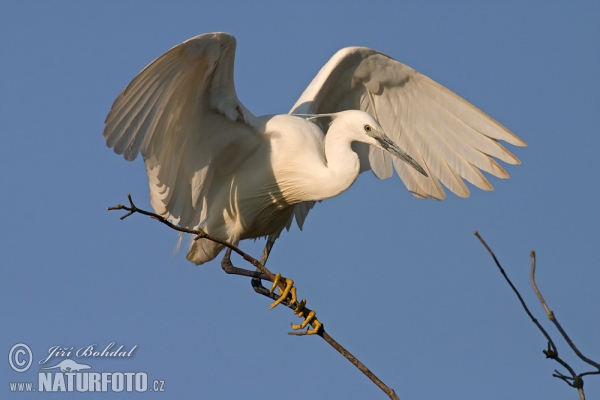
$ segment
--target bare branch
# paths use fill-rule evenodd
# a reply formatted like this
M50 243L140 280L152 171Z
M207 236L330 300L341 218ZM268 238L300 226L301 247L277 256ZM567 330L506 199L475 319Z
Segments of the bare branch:
M250 271L235 267L231 262L228 256L222 261L222 267L226 272L250 277L255 292L272 299L276 300L280 297L266 288L261 284L261 278L273 282L275 275L271 272L260 262L235 246L228 242L212 236L200 229L191 229L183 228L173 224L160 215L137 208L133 202L130 194L128 193L129 207L122 204L107 208L107 210L125 210L129 212L121 217L121 221L135 213L146 215L160 222L177 231L196 235L194 240L203 239L210 240L223 245L228 248L228 253L234 251L258 270L256 271ZM400 400L393 390L384 384L379 378L347 350L331 337L325 330L322 325L316 334L322 338L331 346L355 366L377 386L393 400ZM312 311L303 304L300 309L297 303L292 303L286 299L281 304L286 306L298 314L298 311L302 311L307 314ZM298 336L306 336L307 332L290 332L290 334ZM282 282L279 287L283 289Z
M541 293L538 289L535 281L536 259L535 255L535 251L531 251L530 255L532 262L530 276L530 280L533 288L548 316L550 320L553 320L554 318L553 312L549 310L549 309Z
M600 375L600 370L598 371L592 371L579 374L580 378L581 377L588 375Z
M122 204L112 207L108 207L107 210L125 210L130 212L119 218L122 220L135 213L138 213L149 216L158 221L177 231L196 235L194 240L203 239L207 239L225 246L235 252L263 273L269 276L269 280L273 282L274 275L269 271L257 260L227 241L209 235L201 229L191 229L183 228L173 224L165 218L159 215L136 207L133 202L130 194L127 194L130 205L130 208Z
M569 371L572 376L567 376L556 370L552 376L561 379L570 386L577 389L581 400L585 400L585 395L583 390L584 382L582 376L600 374L600 365L584 356L577 348L566 333L558 321L554 313L549 308L537 286L535 279L536 260L534 251L530 253L532 262L530 278L533 289L541 303L549 318L554 324L572 349L582 360L598 369L598 371L594 371L577 374L572 367L558 356L558 351L553 341L549 335L536 319L532 315L521 296L506 274L493 252L476 230L474 233L491 255L502 274L513 290L516 294L524 309L535 324L544 335L548 342L548 346L547 350L542 350L546 357L556 361Z
M549 348L548 350L548 354L544 350L544 354L549 358L555 358L548 355L556 353L557 357L557 350L555 345L553 341L549 335L546 331L532 314L528 308L522 297L505 272L494 253L476 230L474 234L480 241L488 251L491 255L496 265L505 279L508 283L517 296L522 306L530 318L547 339Z
M547 314L550 321L552 321L561 334L565 340L580 359L596 368L600 371L600 364L584 356L575 345L562 327L555 315L553 311L550 310L536 284L535 279L536 259L534 250L530 254L532 262L530 277L531 283L534 290Z

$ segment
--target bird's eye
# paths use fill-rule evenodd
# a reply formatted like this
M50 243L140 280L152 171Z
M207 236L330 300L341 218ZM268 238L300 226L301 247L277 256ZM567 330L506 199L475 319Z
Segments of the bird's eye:
M364 128L366 132L370 132L372 129L370 125L365 125Z

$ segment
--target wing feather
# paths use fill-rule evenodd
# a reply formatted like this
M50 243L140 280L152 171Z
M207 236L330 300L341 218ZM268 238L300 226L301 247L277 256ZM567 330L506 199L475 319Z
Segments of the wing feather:
M469 190L463 179L484 190L492 190L492 186L480 171L484 171L500 178L507 178L508 174L493 158L498 159L510 164L520 164L519 160L497 141L501 140L516 146L526 146L524 142L505 127L459 96L411 68L383 54L367 48L352 47L339 50L320 71L293 107L290 113L320 114L337 112L349 109L362 109L377 118L389 137L421 165L428 173L430 177L424 177L406 164L377 149L369 149L368 166L361 165L361 170L372 169L376 176L383 178L391 176L391 164L411 193L418 197L442 199L446 196L441 183L460 197L469 197ZM361 163L367 159L360 151Z
M173 48L152 62L137 75L115 101L105 122L106 126L103 134L109 147L131 161L141 153L145 163L149 181L151 203L157 213L183 226L197 227L206 219L210 194L217 184L230 185L225 174L218 181L213 179L216 170L232 169L225 162L237 165L245 160L262 143L256 130L256 118L238 101L233 80L233 69L236 43L232 36L222 33L214 33L197 36Z

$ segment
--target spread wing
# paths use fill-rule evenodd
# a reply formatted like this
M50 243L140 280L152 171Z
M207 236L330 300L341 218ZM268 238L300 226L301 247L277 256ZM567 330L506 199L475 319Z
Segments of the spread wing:
M520 164L519 160L500 144L499 140L518 146L526 146L524 142L499 123L454 93L411 68L383 54L367 48L351 47L338 51L319 72L291 110L291 114L316 114L331 113L349 109L358 109L368 112L378 120L388 136L422 166L428 173L428 177L423 176L406 164L383 151L360 143L355 148L361 158L361 170L371 169L380 178L388 178L393 174L392 165L410 192L421 198L431 197L441 200L446 196L440 182L460 197L469 197L469 191L463 179L484 190L491 190L492 186L480 171L484 171L500 178L507 178L508 174L493 158L498 159L510 164Z
M171 49L143 69L118 97L106 119L106 126L103 134L109 147L129 160L135 159L140 152L146 164L149 181L151 203L157 213L183 226L196 227L205 221L211 188L221 184L229 184L222 180L249 156L260 144L261 140L254 128L257 119L238 101L233 80L233 69L236 43L233 37L223 32L197 36ZM219 179L213 179L218 171Z

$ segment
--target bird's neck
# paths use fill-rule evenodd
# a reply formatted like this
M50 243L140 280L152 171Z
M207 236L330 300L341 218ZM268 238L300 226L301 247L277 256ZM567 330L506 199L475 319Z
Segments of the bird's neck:
M358 177L360 166L359 156L351 149L351 140L341 131L344 127L331 127L325 137L324 146L325 154L327 165L326 171L318 177L318 182L314 182L318 192L316 200L320 200L333 197L341 193L350 187Z

